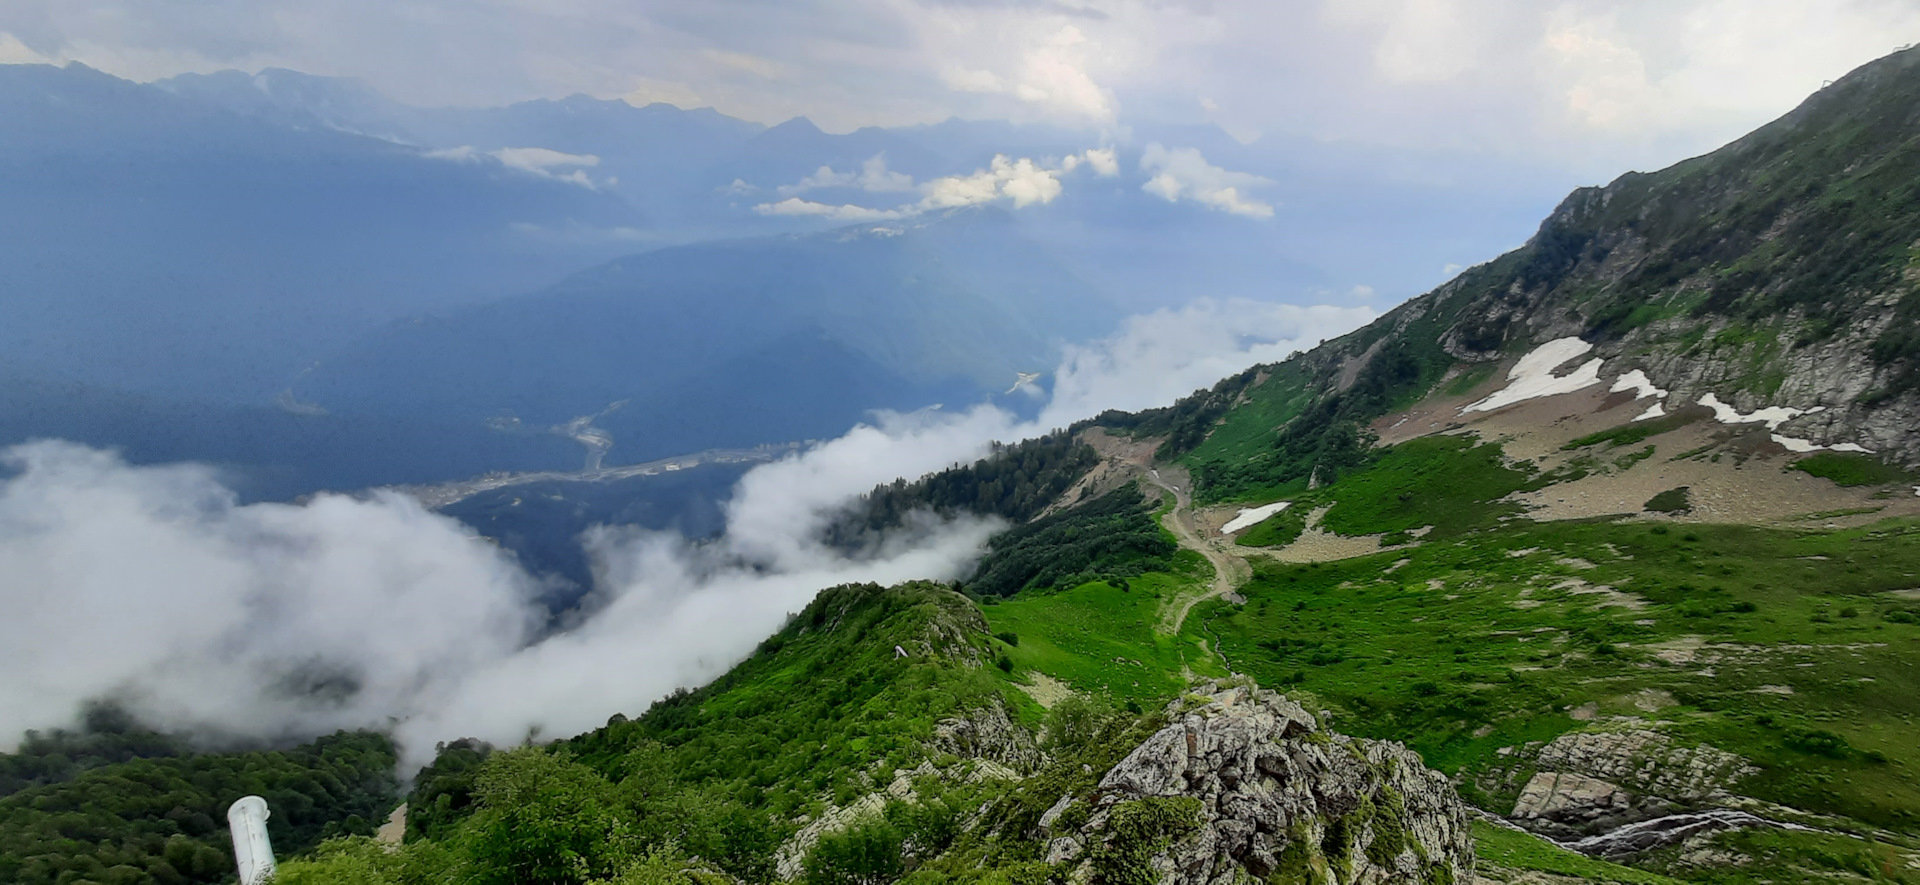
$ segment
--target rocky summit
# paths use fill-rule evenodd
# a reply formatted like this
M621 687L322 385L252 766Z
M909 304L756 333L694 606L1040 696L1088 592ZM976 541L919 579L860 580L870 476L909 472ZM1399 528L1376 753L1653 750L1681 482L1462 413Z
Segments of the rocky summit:
M1050 840L1048 861L1075 864L1076 876L1109 868L1155 810L1192 809L1198 816L1151 845L1148 863L1161 885L1223 885L1252 880L1362 883L1448 883L1469 881L1475 858L1468 811L1444 776L1427 769L1418 755L1395 743L1351 738L1325 729L1297 703L1245 681L1205 683L1171 704L1165 714L1172 721L1105 773L1083 824ZM1043 823L1058 829L1077 800L1065 796Z

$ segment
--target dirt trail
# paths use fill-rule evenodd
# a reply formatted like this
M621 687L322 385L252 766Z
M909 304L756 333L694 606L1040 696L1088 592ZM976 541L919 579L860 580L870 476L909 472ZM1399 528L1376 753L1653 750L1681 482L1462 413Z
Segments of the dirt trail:
M1101 428L1093 428L1081 437L1102 456L1102 464L1091 474L1103 488L1112 488L1127 480L1137 478L1175 495L1175 506L1163 521L1181 547L1201 553L1213 567L1214 577L1205 592L1176 598L1163 608L1158 630L1166 634L1177 634L1194 605L1206 599L1230 596L1251 578L1251 568L1245 559L1231 552L1223 542L1206 540L1195 522L1190 492L1191 484L1184 468L1171 465L1156 465L1152 456L1160 441L1156 439L1139 440L1111 435Z
M395 850L403 842L407 824L407 813L408 807L406 803L401 803L390 815L388 821L377 829L375 837L377 842L387 847L389 851Z
M1175 506L1162 522L1174 535L1182 547L1201 553L1214 568L1214 576L1206 592L1177 599L1166 608L1159 628L1163 633L1178 634L1193 606L1206 599L1230 596L1251 577L1251 569L1245 559L1227 552L1223 544L1204 540L1194 523L1189 487L1184 483L1175 483L1163 477L1158 469L1148 467L1145 477L1151 483L1175 495Z

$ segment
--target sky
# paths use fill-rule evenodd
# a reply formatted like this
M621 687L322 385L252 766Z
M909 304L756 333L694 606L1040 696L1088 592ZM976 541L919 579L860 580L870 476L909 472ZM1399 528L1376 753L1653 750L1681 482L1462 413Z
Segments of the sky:
M1213 122L1244 141L1272 135L1475 152L1607 177L1628 168L1653 168L1712 148L1790 109L1826 81L1920 38L1920 0L986 0L200 0L159 4L137 0L7 0L0 4L0 62L77 61L132 79L151 80L183 72L272 67L359 78L400 101L422 105L488 105L578 93L704 107L768 124L804 115L830 131L935 122L951 117L1055 122L1125 136L1131 125Z

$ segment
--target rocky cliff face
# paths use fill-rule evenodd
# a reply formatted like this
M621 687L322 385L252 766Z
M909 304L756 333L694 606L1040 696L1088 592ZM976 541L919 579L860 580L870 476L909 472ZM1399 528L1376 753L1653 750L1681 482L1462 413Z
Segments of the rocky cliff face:
M1226 885L1251 879L1286 882L1393 883L1472 882L1474 855L1468 812L1448 781L1399 744L1357 739L1328 732L1297 703L1246 683L1211 683L1172 703L1168 724L1106 773L1091 800L1063 797L1041 822L1053 834L1047 860L1071 865L1073 881L1137 885Z

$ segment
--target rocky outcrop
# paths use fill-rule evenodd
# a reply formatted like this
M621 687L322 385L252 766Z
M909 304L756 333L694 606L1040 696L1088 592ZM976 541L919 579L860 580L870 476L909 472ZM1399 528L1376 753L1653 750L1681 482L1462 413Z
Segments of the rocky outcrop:
M1563 839L1592 835L1687 808L1696 808L1728 798L1730 786L1757 770L1741 757L1707 745L1682 745L1660 732L1638 729L1622 731L1565 733L1539 749L1534 759L1535 771L1520 792L1510 818L1533 831Z
M1636 812L1636 797L1616 784L1572 772L1540 771L1535 774L1522 789L1511 815L1513 819L1524 822L1533 829L1564 835L1633 818Z
M912 782L913 777L940 774L930 763L924 763L914 771L900 771L885 789L864 795L843 806L830 806L818 817L810 821L778 848L775 853L776 876L783 881L794 881L803 874L806 856L823 835L845 829L860 821L881 815L889 801L913 801L916 797Z
M1680 801L1693 801L1725 796L1729 786L1758 770L1738 756L1708 745L1681 745L1663 733L1639 729L1618 732L1581 732L1561 735L1542 748L1536 761L1540 768L1582 774L1623 784L1638 790Z
M972 711L964 716L945 719L936 724L928 746L936 752L950 753L961 758L986 760L1023 772L1030 772L1040 763L1042 756L1029 731L1014 724L1001 703L996 698L989 706Z
M1056 830L1047 850L1050 862L1074 864L1073 880L1132 885L1223 885L1278 876L1277 881L1364 883L1472 882L1474 854L1467 809L1444 776L1427 769L1419 757L1398 744L1351 738L1326 731L1299 704L1242 682L1208 684L1168 707L1170 723L1108 771L1089 798L1062 797L1044 823Z

